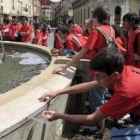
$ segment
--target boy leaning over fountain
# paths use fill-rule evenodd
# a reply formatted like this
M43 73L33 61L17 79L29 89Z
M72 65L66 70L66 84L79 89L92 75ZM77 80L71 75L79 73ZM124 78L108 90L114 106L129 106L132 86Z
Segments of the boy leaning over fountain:
M60 113L53 111L44 111L42 112L42 116L47 118L49 121L53 121L59 119L66 119L66 120L78 123L85 124L95 124L99 121L108 117L110 117L116 119L121 119L124 115L128 113L132 113L133 115L137 116L137 121L139 121L140 119L140 85L139 87L140 79L140 69L138 69L132 66L124 66L124 59L122 55L118 50L117 48L113 48L105 47L105 48L98 52L95 56L90 63L90 68L95 71L95 81L84 83L70 87L64 89L46 93L41 97L39 98L40 102L50 100L58 95L66 94L67 93L72 94L81 92L82 93L93 88L102 87L106 87L111 89L115 92L114 93L112 97L108 102L103 105L96 111L92 114L88 115L72 115ZM140 139L140 125L139 125L128 128L120 128L122 129L113 128L111 132L111 139L118 137L117 138L119 139L116 140L124 140L126 136L131 140L131 136L133 140L137 140ZM119 136L117 135L120 134Z

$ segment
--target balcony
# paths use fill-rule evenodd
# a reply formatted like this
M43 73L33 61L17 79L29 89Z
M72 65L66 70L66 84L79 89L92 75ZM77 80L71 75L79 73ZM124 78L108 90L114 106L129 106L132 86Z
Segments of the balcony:
M19 10L18 10L16 14L19 16L30 16L28 12L29 12L28 8L24 7L18 7Z
M72 5L73 8L77 7L89 1L90 0L77 0L73 2Z
M24 7L22 7L21 6L20 11L27 12L28 12L28 8Z

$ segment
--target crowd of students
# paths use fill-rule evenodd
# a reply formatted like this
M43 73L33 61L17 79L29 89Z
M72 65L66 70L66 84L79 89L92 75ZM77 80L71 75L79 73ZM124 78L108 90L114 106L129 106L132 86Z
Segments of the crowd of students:
M84 30L71 19L67 19L67 23L59 23L58 27L55 31L54 36L54 47L51 51L52 55L64 55L72 58L67 64L58 68L53 71L54 74L65 70L71 66L75 65L80 59L85 58L91 60L90 63L91 70L90 71L89 82L81 84L71 87L64 89L58 91L48 92L39 98L40 101L45 101L49 99L49 101L53 98L58 95L69 93L70 94L83 92L89 90L89 100L91 108L93 113L89 115L68 115L51 111L45 111L41 114L45 117L50 121L55 120L60 118L79 123L88 124L95 124L108 117L111 117L115 119L121 119L125 114L130 113L137 117L140 121L140 86L138 85L140 78L140 57L140 17L136 13L130 12L124 15L122 19L123 27L119 25L110 25L110 18L111 14L108 8L101 6L97 6L94 10L92 14L92 18L85 21L86 29ZM22 25L17 19L13 19L12 23L8 24L5 20L2 28L1 26L1 31L5 40L19 41L27 43L32 43L44 46L48 46L47 43L47 39L49 35L49 30L45 24L34 24L34 30L32 25L30 25L28 19L24 18ZM118 47L119 48L113 48L108 47L107 41L103 34L99 29L100 28L109 38L113 38ZM106 88L110 89L114 92L111 98L108 102L104 104L104 96L106 92ZM36 36L32 37L33 29ZM105 121L102 121L101 125L102 127Z
M23 20L19 20L18 18L14 18L10 21L8 20L4 20L2 25L1 26L0 30L3 36L3 39L6 41L15 41L27 43L31 43L43 46L48 46L47 43L48 38L49 34L49 29L47 25L42 23L36 23L30 24L30 20L27 18L25 17L21 19Z
M97 6L94 10L92 14L92 19L86 21L87 30L83 31L73 20L68 20L67 25L61 24L56 31L54 39L55 43L54 50L52 50L52 54L56 54L57 52L60 56L63 49L64 51L63 55L72 55L68 50L73 50L76 52L74 56L68 63L63 66L59 67L52 72L55 74L64 71L71 66L75 64L82 58L86 57L90 60L90 65L91 69L90 74L90 82L85 83L77 85L64 89L46 93L38 99L41 101L45 101L50 100L58 95L67 94L67 93L71 94L83 92L89 90L89 100L91 108L93 113L89 115L70 115L56 112L52 111L44 111L41 115L51 121L58 119L65 119L73 122L87 124L95 124L104 119L110 117L116 119L122 118L125 114L130 113L133 118L137 118L137 120L133 120L135 125L140 119L140 90L138 84L139 79L140 81L140 69L138 69L140 66L140 20L139 16L135 13L131 12L124 15L122 20L123 22L123 27L120 27L120 25L114 25L110 26L110 18L111 14L108 8L101 6ZM125 133L118 137L118 139L121 140L132 139L137 140L139 139L140 131L138 132L138 136L135 132L135 127L129 129L126 133L132 132L129 136L124 132L122 127L121 132L115 131L118 133L123 132ZM109 38L113 38L118 48L108 47L108 44L102 32L101 32L96 28L101 28ZM104 96L106 91L106 87L112 90L113 94L111 98L108 102L104 104ZM139 124L136 129L140 128ZM113 29L113 36L112 33L112 27ZM114 137L110 138L113 139Z

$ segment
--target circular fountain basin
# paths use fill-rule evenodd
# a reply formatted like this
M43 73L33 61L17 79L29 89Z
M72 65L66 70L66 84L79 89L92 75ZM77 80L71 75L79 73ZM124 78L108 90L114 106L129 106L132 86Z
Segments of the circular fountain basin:
M12 89L17 87L33 78L33 77L38 75L42 73L49 65L50 64L50 60L48 57L48 55L45 56L39 53L38 53L31 51L14 49L15 48L6 47L6 49L4 63L0 64L0 72L1 76L0 81L0 94L4 93Z
M28 44L11 42L4 42L4 46L6 47L6 50L13 50L25 54L28 52L30 52L34 54L38 54L42 59L42 56L48 59L51 64L46 69L47 64L41 71L39 67L39 73L35 74L34 77L30 77L26 82L21 82L15 89L15 87L5 92L3 91L4 94L0 94L0 140L20 140L18 139L25 140L43 140L47 139L50 140L54 140L58 135L59 130L61 129L63 125L62 120L59 120L52 123L48 123L45 119L45 124L40 122L34 121L33 116L41 119L41 113L46 107L46 103L40 103L37 99L41 96L46 92L49 92L55 90L62 89L70 85L75 74L76 69L73 67L65 71L65 75L52 74L52 71L56 68L65 64L68 60L65 59L65 57L51 57L50 52L51 48L47 47L40 47L42 46ZM50 103L49 110L55 110L59 112L65 112L66 104L67 106L68 95L63 95L53 99ZM22 58L18 58L18 61L15 63L17 68L17 62L23 64ZM11 64L9 61L9 65ZM10 57L12 56L7 56Z

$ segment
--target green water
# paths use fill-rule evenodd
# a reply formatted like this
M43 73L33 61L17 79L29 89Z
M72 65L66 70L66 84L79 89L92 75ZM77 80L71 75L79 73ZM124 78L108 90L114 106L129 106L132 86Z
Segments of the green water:
M12 54L8 52L6 52L6 56L5 60L3 64L0 64L0 94L4 93L28 81L33 77L40 74L42 72L47 68L49 64L49 60L43 56L29 52L30 53L23 52L25 53L18 52L18 57L15 57L17 52L13 51ZM20 64L23 60L25 61L24 64ZM34 61L35 63L32 64L31 61ZM21 57L23 58L20 58L21 55L26 55ZM42 61L40 62L37 61ZM36 64L36 60L37 62Z

